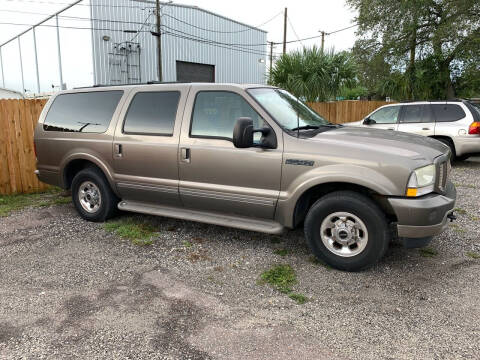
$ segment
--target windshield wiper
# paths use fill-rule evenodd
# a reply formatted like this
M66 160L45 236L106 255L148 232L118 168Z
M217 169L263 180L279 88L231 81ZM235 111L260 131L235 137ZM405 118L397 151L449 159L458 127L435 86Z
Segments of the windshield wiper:
M313 125L307 125L296 127L292 129L290 129L290 131L307 130L313 130L318 129L321 127L327 127L336 128L344 126L340 124L336 124L328 123L329 124Z
M305 126L301 126L290 129L291 131L304 130L318 129L321 126L311 125L303 125Z

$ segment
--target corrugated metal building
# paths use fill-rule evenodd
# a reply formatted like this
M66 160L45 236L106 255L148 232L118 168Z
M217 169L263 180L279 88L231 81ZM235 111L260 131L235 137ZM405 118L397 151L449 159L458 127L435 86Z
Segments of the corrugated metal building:
M161 32L163 81L204 81L250 83L266 83L266 32L262 30L236 21L197 7L172 3L161 3ZM156 30L155 1L107 0L91 0L92 38L92 48L94 84L132 83L158 80L157 51L157 37L149 33Z

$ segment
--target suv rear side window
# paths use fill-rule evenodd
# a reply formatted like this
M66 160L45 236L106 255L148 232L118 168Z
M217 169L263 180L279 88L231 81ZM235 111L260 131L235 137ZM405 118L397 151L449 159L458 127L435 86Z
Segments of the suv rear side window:
M80 93L64 94L58 95L55 99L48 112L43 126L44 130L49 131L74 132L95 133L102 133L106 131L109 125L116 108L123 94L120 89L115 91L101 91Z
M403 123L428 123L433 122L429 105L424 104L422 105L405 105L401 107L403 107L401 121Z
M437 122L450 122L457 121L467 116L463 109L459 105L455 104L432 104L433 111Z
M190 135L193 137L222 138L231 140L233 135L233 131L236 120L241 117L251 117L255 128L263 126L264 122L260 115L249 105L243 97L235 93L223 91L204 91L197 94L194 107L192 119Z
M400 106L391 106L383 108L382 108L371 114L369 118L379 124L390 124L397 123Z
M123 127L123 132L127 134L158 135L164 135L169 136L173 134L174 125L180 96L180 92L176 91L164 91L160 92L140 92L135 95L132 100L126 115Z

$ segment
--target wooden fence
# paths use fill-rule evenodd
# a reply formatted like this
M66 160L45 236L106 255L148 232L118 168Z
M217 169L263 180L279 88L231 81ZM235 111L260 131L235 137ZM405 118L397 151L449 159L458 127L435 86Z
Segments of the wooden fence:
M35 125L46 100L0 100L0 194L26 193L45 190L48 186L38 181L34 172L36 165L33 143L33 133ZM316 103L308 104L332 123L342 123L360 120L372 111L387 103L379 101L338 101L340 102Z
M34 152L33 137L34 127L47 100L0 100L0 194L24 193L45 190L48 186L38 181L34 173L36 166L36 161Z
M358 121L363 119L367 115L379 107L391 103L383 101L352 101L349 100L345 101L327 102L311 103L307 104L318 113L324 117L329 121L333 123L344 123Z

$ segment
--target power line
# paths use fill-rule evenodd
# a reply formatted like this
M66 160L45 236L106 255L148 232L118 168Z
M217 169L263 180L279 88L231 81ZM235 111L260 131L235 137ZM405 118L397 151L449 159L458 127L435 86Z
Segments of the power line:
M58 15L58 17L64 19L68 19L84 21L97 21L115 23L136 24L144 25L142 24L145 24L141 22L129 21L115 20L111 20L95 18L90 18L74 16L60 15ZM0 11L7 12L11 12L25 14L51 16L51 14L34 12L22 11L12 10L8 10L0 9ZM152 25L154 24L150 24L148 25Z
M295 30L295 28L294 28L292 23L289 17L287 15L287 19L290 26L293 32L297 39L301 44L303 46L304 46L301 39L299 37Z
M74 5L77 6L98 7L117 8L136 8L144 10L145 9L149 9L154 7L147 6L143 7L144 6L139 6L119 5L115 5L93 4L82 4L81 3ZM41 0L1 0L12 3L16 2L27 3L31 3L49 5L71 5L71 3L59 2Z
M321 35L315 35L317 36L313 36L296 40L287 41L286 43L292 43L304 41L319 38L323 36ZM343 31L354 27L358 26L358 24L354 24L354 25L344 28L327 33L325 31L325 35L329 35ZM276 42L273 44L281 44L284 42Z

